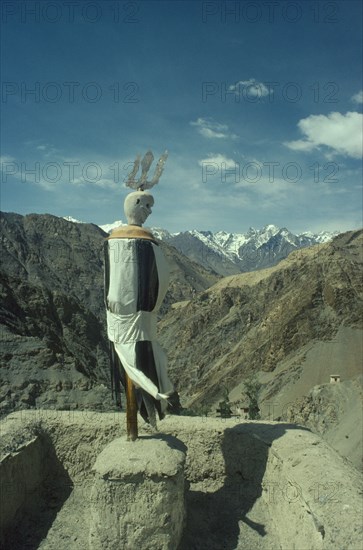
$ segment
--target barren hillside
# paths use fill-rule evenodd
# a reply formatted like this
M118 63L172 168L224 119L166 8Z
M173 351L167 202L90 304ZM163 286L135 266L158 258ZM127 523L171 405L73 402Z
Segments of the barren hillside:
M221 396L224 385L231 392L251 373L267 373L266 383L275 378L286 362L290 377L293 370L295 379L303 375L303 364L309 349L319 343L333 340L339 329L352 329L360 337L362 326L362 231L341 234L330 243L296 251L278 265L268 269L224 278L192 300L174 308L160 323L160 340L168 350L171 375L176 382L185 404L191 406L202 404L214 405ZM348 378L359 374L361 366L356 345L349 358L334 367L344 371L345 365L349 364ZM326 368L322 378L314 377L301 388L300 396L317 384L328 381ZM314 369L320 371L319 356L313 359Z
M103 244L106 234L97 226L90 224L76 224L54 216L33 214L26 216L4 212L1 216L1 278L0 282L1 368L0 412L5 413L20 408L39 407L112 409L113 405L108 381L109 365L103 290ZM186 299L217 281L217 276L190 261L168 245L161 243L169 261L171 273L169 290L163 307L165 312L174 301Z

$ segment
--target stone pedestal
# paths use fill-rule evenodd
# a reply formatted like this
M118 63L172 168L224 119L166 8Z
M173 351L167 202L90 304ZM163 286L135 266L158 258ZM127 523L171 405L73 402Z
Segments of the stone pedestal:
M93 468L95 478L91 493L91 525L89 537L89 550L97 550L104 548L111 550L133 550L137 548L156 550L176 550L181 538L185 516L184 493L184 468L186 448L183 443L171 436L157 436L153 437L143 437L131 443L124 438L116 439L107 446L98 457Z

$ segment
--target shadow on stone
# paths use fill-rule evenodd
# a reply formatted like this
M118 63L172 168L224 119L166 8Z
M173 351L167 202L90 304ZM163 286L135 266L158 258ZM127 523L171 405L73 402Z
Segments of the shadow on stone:
M167 434L159 433L154 434L156 435L143 435L139 436L138 440L157 440L164 441L170 448L174 450L178 450L186 454L188 449L186 445L179 439L171 435Z
M224 430L221 444L225 466L225 478L223 487L213 492L200 491L191 489L187 497L187 525L179 549L181 550L235 550L242 536L246 543L245 547L252 550L262 544L262 539L267 535L266 526L262 516L261 521L252 520L247 516L263 493L262 482L265 474L269 451L272 441L283 436L289 429L304 429L296 425L286 424L271 425L260 423L250 423L246 422ZM259 520L261 516L257 514Z
M35 456L27 455L27 449L20 451L19 455L23 453L23 464L16 464L15 477L19 475L19 479L13 478L11 487L9 482L5 482L10 493L8 497L17 499L19 503L15 514L2 534L2 550L9 550L36 550L47 534L58 513L69 496L73 487L71 479L58 458L48 434L42 432L38 438L40 452ZM39 483L32 487L27 478L37 470L42 477ZM6 509L6 495L2 494L2 506Z

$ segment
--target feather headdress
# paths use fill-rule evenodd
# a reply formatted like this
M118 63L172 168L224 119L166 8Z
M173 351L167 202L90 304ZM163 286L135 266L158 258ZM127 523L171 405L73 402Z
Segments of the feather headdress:
M132 189L144 191L151 188L158 183L163 172L165 163L169 154L166 150L157 163L152 181L147 181L148 172L154 159L153 153L149 150L145 155L141 162L141 175L138 180L136 178L140 165L141 156L137 154L132 170L128 176L125 184Z

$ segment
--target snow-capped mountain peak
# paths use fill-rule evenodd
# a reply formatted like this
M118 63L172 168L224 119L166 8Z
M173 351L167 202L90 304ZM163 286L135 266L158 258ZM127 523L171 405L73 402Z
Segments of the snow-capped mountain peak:
M109 233L114 229L123 225L127 225L122 222L122 220L118 220L110 224L106 224L98 226L107 233Z
M280 228L272 224L268 224L261 229L250 228L246 233L229 233L223 230L218 232L193 230L173 233L161 228L150 228L157 239L167 242L191 259L207 268L212 269L222 275L228 275L245 271L250 271L274 265L284 258L291 252L300 248L325 243L332 239L338 232L332 233L325 231L318 233L306 232L296 235L289 231L286 227ZM98 226L104 231L109 233L114 229L125 224L120 219L112 223ZM63 219L76 223L84 223L68 216Z
M322 243L329 242L333 237L337 236L340 232L332 232L324 231L317 233L313 233L309 231L307 231L302 233L298 236L305 237L315 240L318 243Z
M172 234L166 230L161 228L152 228L151 231L152 233L157 239L162 240L166 240L172 236Z
M83 222L74 218L70 216L63 216L63 219L69 222L76 223L85 223L87 222Z
M276 234L280 229L276 226L272 224L271 224L264 226L265 227L261 230L264 232L267 232Z

